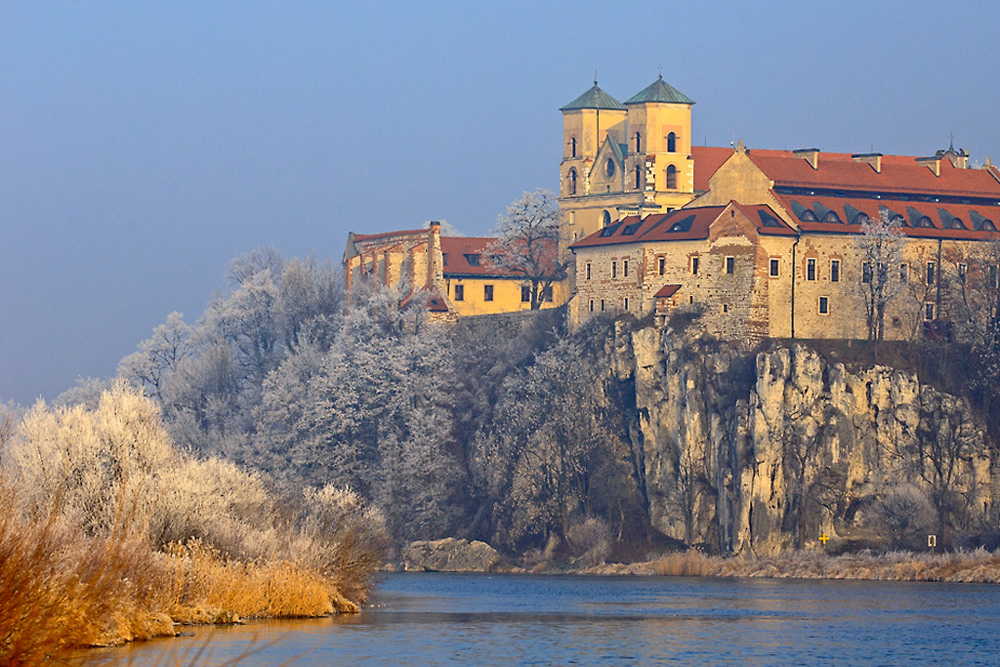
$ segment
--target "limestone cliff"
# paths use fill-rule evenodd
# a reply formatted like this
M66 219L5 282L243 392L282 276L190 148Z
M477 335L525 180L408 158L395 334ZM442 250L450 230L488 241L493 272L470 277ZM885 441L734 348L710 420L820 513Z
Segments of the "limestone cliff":
M765 554L796 546L811 546L824 533L837 545L849 541L868 543L886 537L875 533L873 513L890 514L900 527L881 516L881 526L914 533L937 532L945 542L961 531L976 532L994 518L996 452L967 401L920 383L914 374L878 366L849 372L842 363L831 363L804 345L775 346L751 356L727 345L686 339L677 332L647 328L630 333L620 330L615 342L615 373L621 382L634 384L635 417L631 432L635 468L653 526L671 538L724 553ZM884 501L900 488L913 490L916 500L901 509ZM922 526L916 518L922 501L933 514Z

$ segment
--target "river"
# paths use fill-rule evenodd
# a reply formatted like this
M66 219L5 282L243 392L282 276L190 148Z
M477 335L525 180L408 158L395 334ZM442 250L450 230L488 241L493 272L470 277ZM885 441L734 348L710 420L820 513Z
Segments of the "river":
M252 647L260 652L240 660L239 664L319 666L524 665L740 665L745 667L819 665L1000 665L1000 587L984 585L796 580L431 574L395 574L382 579L371 607L358 616L284 622L261 622L227 628L194 628L194 637L161 640L94 654L139 666L181 664L220 665Z

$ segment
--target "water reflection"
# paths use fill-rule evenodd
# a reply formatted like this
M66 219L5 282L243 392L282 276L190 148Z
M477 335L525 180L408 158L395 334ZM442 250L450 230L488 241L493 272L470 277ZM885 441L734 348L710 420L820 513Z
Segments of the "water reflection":
M249 665L276 665L295 657L295 665L747 665L994 665L1000 644L996 630L1000 589L988 586L858 582L456 575L389 575L381 585L374 607L357 616L288 622L266 622L232 628L198 629L194 638L162 641L101 654L125 659L137 665L155 664L166 647L176 652L185 641L195 647L206 641L212 655L199 661L203 665L218 665L242 653L255 638L258 646L276 641L241 663Z

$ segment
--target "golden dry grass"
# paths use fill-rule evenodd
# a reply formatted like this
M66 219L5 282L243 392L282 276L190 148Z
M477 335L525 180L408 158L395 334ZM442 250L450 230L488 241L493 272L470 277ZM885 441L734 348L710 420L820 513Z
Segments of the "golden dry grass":
M726 558L707 556L697 551L669 554L657 560L635 566L625 571L632 573L684 576L803 578L986 583L1000 583L1000 553L980 549L972 551L960 551L939 554L900 552L877 554L869 552L831 556L815 552L792 552L776 556L751 558Z

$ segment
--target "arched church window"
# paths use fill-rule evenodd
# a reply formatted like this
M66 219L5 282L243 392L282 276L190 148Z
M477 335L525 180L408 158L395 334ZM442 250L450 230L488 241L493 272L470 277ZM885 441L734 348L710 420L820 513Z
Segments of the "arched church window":
M571 169L568 174L568 193L571 195L575 195L577 192L577 174L575 169Z
M637 189L641 188L642 183L642 179L641 166L636 164L635 171L635 188Z
M611 216L608 210L604 210L602 218L602 227L607 227L611 222Z
M613 159L609 158L606 163L605 168L606 174L608 178L612 178L615 174L616 168L615 163Z
M669 165L667 168L665 173L666 177L666 189L670 190L677 189L677 168L673 165Z
M675 133L672 132L667 135L667 152L676 152L676 144L677 138Z

